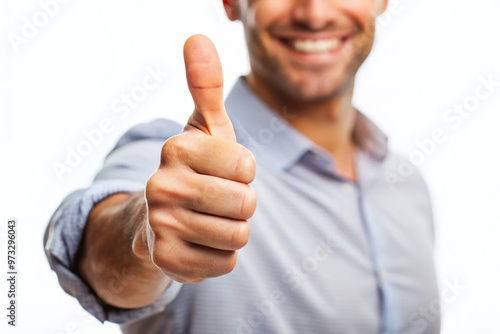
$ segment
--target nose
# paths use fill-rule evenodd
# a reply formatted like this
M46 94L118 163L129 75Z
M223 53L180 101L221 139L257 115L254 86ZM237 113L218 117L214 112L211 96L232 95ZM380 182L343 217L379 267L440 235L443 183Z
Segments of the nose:
M332 24L335 20L335 0L296 0L292 15L293 19L296 24L312 30L320 30ZM275 0L280 1L282 0Z

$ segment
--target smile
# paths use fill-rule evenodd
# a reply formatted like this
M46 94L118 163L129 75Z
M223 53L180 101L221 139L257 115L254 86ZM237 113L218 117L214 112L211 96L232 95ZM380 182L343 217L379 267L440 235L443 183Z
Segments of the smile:
M315 54L330 53L336 51L340 48L342 44L342 40L338 38L312 39L304 39L298 38L296 39L282 39L281 41L287 46L297 52L308 54Z
M299 52L315 54L318 53L325 53L334 51L340 47L341 41L337 38L333 38L329 39L321 39L317 40L305 39L297 39L292 41L289 45L294 49Z

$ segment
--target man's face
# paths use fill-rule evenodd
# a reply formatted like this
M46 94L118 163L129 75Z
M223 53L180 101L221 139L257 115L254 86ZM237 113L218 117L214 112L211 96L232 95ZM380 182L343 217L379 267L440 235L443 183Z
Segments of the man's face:
M334 97L351 87L356 72L368 55L373 45L375 17L386 8L386 0L228 0L232 6L226 4L230 18L235 19L239 18L243 23L246 35L252 70L251 76L254 83L277 91L288 99L302 102L319 101Z

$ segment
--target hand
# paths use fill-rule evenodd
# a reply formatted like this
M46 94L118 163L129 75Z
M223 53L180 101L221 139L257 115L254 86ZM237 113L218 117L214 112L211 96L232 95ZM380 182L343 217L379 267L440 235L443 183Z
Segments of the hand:
M147 220L143 237L134 239L134 253L141 258L150 257L155 265L169 277L181 283L198 283L206 278L223 275L232 271L237 261L237 251L248 242L250 231L248 220L256 209L256 193L249 184L255 177L255 159L248 150L236 142L234 130L223 103L223 81L221 64L215 47L207 37L198 35L188 39L184 46L184 58L188 85L196 108L188 121L183 133L166 141L162 149L160 167L149 179L146 186Z

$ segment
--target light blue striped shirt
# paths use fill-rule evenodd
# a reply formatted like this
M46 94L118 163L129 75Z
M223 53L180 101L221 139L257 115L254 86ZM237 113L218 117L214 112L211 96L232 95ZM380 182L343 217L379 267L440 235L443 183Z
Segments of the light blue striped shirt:
M393 188L384 177L387 172L395 172L403 159L388 150L385 135L359 111L353 136L357 146L357 183L346 180L335 173L335 162L328 154L287 124L256 97L241 78L227 97L226 106L239 141L254 153L257 163L257 176L252 184L258 195L257 211L250 220L252 228L250 241L239 253L237 266L232 273L194 285L183 285L173 281L155 305L135 310L125 310L103 305L89 288L73 271L74 261L88 213L96 202L116 192L142 190L147 179L158 166L160 149L165 139L182 131L181 125L165 120L158 120L135 127L124 136L107 158L93 184L68 196L54 215L46 231L45 248L51 266L56 272L63 288L78 299L82 306L99 319L120 323L124 333L200 333L207 334L246 333L431 334L439 333L440 319L435 302L439 301L433 261L433 227L431 205L426 187L419 173L413 173ZM120 288L120 282L110 282L110 291ZM281 117L294 117L281 110Z

